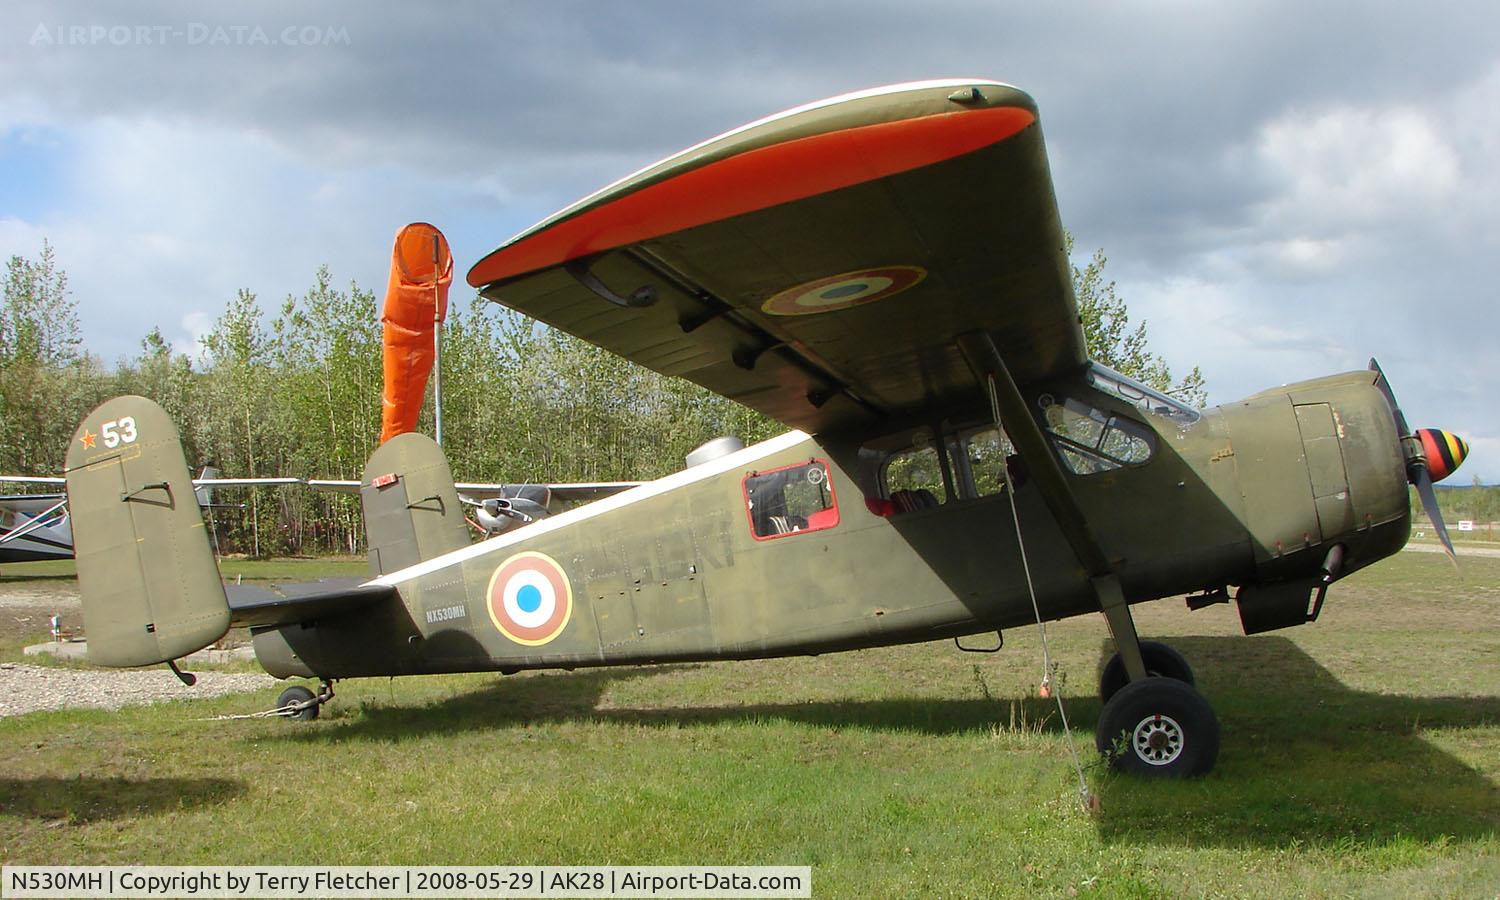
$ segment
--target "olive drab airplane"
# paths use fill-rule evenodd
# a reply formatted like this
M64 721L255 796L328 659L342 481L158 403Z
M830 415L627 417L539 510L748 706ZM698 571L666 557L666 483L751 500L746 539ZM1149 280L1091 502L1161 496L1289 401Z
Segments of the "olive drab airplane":
M1102 612L1118 652L1103 670L1098 745L1122 770L1156 776L1206 773L1219 753L1219 724L1185 660L1168 646L1138 639L1131 604L1183 594L1193 608L1234 598L1247 634L1314 621L1333 582L1402 548L1410 533L1408 485L1415 482L1441 530L1430 484L1462 461L1465 444L1444 432L1410 430L1378 368L1330 375L1199 411L1088 360L1036 107L1022 90L990 81L934 81L874 89L798 107L711 139L607 187L516 236L472 267L467 281L488 298L665 374L684 377L797 429L755 446L709 445L682 471L476 543L466 537L462 507L442 451L425 435L401 433L372 454L360 484L373 574L350 588L226 602L171 421L153 402L130 396L106 402L82 423L67 458L86 625L94 661L123 667L170 662L220 637L232 623L251 625L257 657L274 676L318 678L324 690L288 692L285 710L310 718L340 678L779 657L951 638ZM89 441L133 416L135 439L111 448Z

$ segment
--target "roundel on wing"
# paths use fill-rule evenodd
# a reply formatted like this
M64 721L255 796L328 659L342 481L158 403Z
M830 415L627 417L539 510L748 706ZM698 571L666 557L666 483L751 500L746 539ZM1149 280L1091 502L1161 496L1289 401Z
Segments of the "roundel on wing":
M487 589L487 606L492 623L509 639L523 645L536 646L548 643L561 633L571 617L573 601L571 586L561 566L549 556L535 551L527 551L510 556L493 573Z
M779 292L764 302L761 309L770 315L785 316L806 315L838 311L889 297L915 285L927 277L926 269L914 266L885 266L843 273L811 281Z

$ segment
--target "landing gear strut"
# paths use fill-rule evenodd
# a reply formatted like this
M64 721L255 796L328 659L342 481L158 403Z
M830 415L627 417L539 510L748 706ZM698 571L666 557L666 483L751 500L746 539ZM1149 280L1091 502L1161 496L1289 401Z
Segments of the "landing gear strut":
M321 705L331 700L334 695L331 681L321 681L319 693L315 694L305 686L297 685L289 687L280 694L277 701L277 710L285 717L301 721L311 721L318 718Z
M1205 774L1213 768L1219 749L1220 726L1209 702L1195 689L1192 669L1181 654L1163 643L1138 641L1128 608L1123 605L1105 610L1118 651L1104 668L1099 691L1104 702L1096 733L1097 750L1118 770L1145 777L1190 777Z

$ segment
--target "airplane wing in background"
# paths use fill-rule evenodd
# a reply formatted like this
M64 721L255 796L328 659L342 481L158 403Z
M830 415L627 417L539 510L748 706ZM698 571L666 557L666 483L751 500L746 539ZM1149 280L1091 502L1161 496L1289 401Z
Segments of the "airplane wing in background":
M546 495L556 500L581 503L591 502L638 486L644 482L621 482L560 483L556 484L455 483L457 493L478 500L497 498L513 499L518 497L533 499L538 492L544 498L536 501L546 505ZM356 480L333 480L312 479L305 482L316 489L353 494L359 494L361 482Z
M74 551L67 496L63 492L0 496L0 562L17 562L72 558ZM202 477L193 480L194 493L200 507L213 508L212 493L217 487L274 486L302 483L298 478L232 478ZM60 477L0 475L0 483L52 486L64 486L65 479ZM215 470L204 469L205 476Z
M195 487L277 486L301 483L301 479L289 477L247 478L232 478L202 477L192 480ZM62 486L66 483L63 477L0 475L0 483L30 484L48 486Z

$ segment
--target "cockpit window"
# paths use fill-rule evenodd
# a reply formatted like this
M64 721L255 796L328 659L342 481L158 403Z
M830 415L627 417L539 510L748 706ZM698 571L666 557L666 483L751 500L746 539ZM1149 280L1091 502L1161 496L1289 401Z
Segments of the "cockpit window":
M1154 448L1154 435L1149 429L1129 419L1115 415L1073 398L1058 400L1043 396L1042 401L1047 429L1065 465L1075 474L1089 475L1149 461Z
M1132 404L1150 414L1165 417L1184 427L1196 423L1201 417L1199 411L1176 399L1097 363L1091 363L1088 376L1092 386Z
M814 459L804 463L763 472L752 472L744 478L743 489L753 535L760 540L831 528L839 524L839 515L827 461Z
M1005 486L1007 460L1016 453L1008 438L991 426L968 435L966 442L969 465L976 496L986 496L999 493Z
M896 503L897 508L902 511L935 507L946 501L940 453L945 451L951 455L955 449L951 442L942 450L934 444L932 432L923 427L912 434L910 448L890 454L881 468L882 494Z

